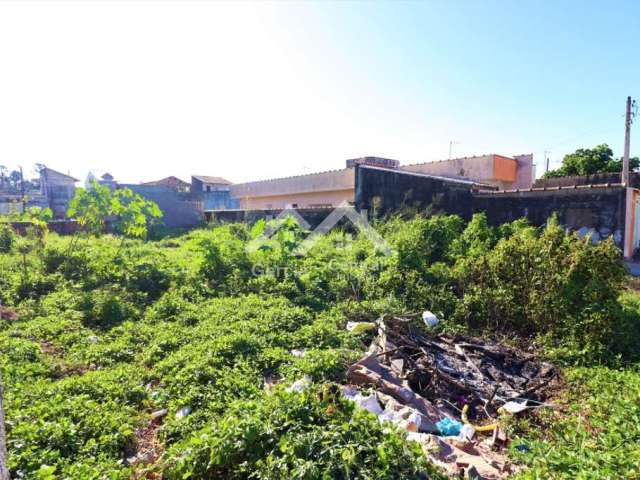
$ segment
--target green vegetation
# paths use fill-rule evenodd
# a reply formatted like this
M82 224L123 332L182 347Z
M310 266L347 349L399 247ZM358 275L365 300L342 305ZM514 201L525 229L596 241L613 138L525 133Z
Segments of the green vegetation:
M44 244L25 250L15 244L26 241L0 229L0 245L9 245L0 256L0 302L18 313L19 319L0 319L0 363L4 382L10 470L15 478L123 479L155 472L171 479L239 478L440 478L415 444L406 441L402 433L348 404L335 393L348 365L365 351L372 334L351 335L344 328L347 321L373 319L383 312L407 313L430 309L443 319L442 329L511 336L509 341L526 344L565 366L569 389L559 395L563 408L510 426L516 445L527 444L527 452L513 448L513 456L531 467L521 478L637 478L640 372L629 364L637 360L640 331L640 300L634 293L621 294L627 276L612 240L595 244L565 232L554 220L541 230L520 221L493 229L480 214L468 224L454 216L390 220L375 226L394 250L388 258L364 237L337 230L322 238L304 257L294 254L305 236L292 221L284 221L271 239L257 243L266 226L223 225L153 241L143 241L151 213L140 206L145 229L119 230L130 238L106 235L69 238L49 234ZM75 214L99 225L103 211L114 211L111 195L108 202L100 198L77 200ZM286 387L307 374L314 384L302 393L288 392ZM152 411L166 409L169 414L149 426ZM126 459L145 453L150 464L130 464Z
M622 171L622 158L616 159L613 156L613 152L607 144L602 144L590 149L578 149L574 153L565 155L561 168L545 172L542 178L589 175L600 173L617 173ZM634 157L629 159L629 167L630 171L637 170L640 165L640 159Z

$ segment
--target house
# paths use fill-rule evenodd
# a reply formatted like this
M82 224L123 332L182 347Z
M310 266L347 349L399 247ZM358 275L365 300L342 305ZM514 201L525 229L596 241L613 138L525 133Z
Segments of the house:
M107 172L102 175L98 181L99 185L107 186L111 191L115 190L118 186L117 182L115 181L113 176L109 173Z
M238 200L242 209L271 209L294 208L334 207L344 202L353 203L355 198L355 167L363 165L391 170L400 170L455 179L466 180L500 188L530 188L535 176L532 154L511 157L495 154L484 155L402 166L398 160L372 156L350 159L346 161L346 168L317 173L230 185L231 197Z
M41 193L46 199L47 203L51 209L55 218L64 218L70 202L74 195L75 191L75 183L79 181L78 179L54 170L45 166L40 171L40 179Z
M148 182L143 183L140 185L149 186L157 186L172 189L176 191L185 192L190 192L191 184L180 179L174 176L169 176L159 180Z
M241 203L236 199L232 198L231 187L232 183L221 177L198 175L191 176L191 194L194 199L201 202L203 210L232 209L239 208Z
M532 154L516 155L511 157L495 154L484 155L413 164L399 167L401 170L432 175L437 175L452 178L466 179L495 186L501 189L530 188L535 180L535 172Z

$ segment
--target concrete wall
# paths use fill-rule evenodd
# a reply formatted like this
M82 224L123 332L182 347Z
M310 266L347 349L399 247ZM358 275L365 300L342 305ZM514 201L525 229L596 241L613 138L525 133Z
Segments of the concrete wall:
M556 213L562 225L583 235L590 233L595 241L612 236L619 247L623 247L625 229L626 189L619 187L596 187L590 188L565 189L549 191L495 192L488 193L480 192L473 193L473 213L485 212L490 223L497 225L525 217L535 226L545 225L549 217Z
M516 155L513 157L518 164L515 184L510 188L522 189L531 187L535 180L536 171L535 166L533 163L533 154L524 154L522 155Z
M187 228L197 226L203 222L203 213L202 202L193 200L189 192L180 192L164 186L152 186L132 184L119 185L124 188L129 188L136 193L147 199L156 202L163 213L163 222L167 227L176 228Z
M469 181L457 180L431 176L400 170L389 170L366 166L357 166L356 171L356 184L355 205L357 210L368 210L371 214L376 216L388 214L403 208L412 208L429 209L433 213L457 214L466 219L470 218L472 211L472 199L471 190L476 184Z
M223 223L231 223L244 222L252 224L261 219L269 220L275 218L281 213L283 209L259 209L255 210L222 210L205 212L206 221L213 221ZM315 208L309 209L301 208L296 210L310 225L312 229L316 227L333 211L333 208Z
M627 219L627 203L636 205L640 196L634 189L601 186L513 192L479 191L473 183L456 181L407 172L387 170L370 167L358 167L356 175L356 209L367 209L373 216L388 214L406 207L412 207L433 213L457 214L468 220L474 213L485 212L490 223L497 225L525 217L535 226L545 225L550 216L557 212L561 224L583 235L591 233L594 241L612 236L619 247L625 249L625 225L635 225L636 214L631 211ZM638 226L638 235L626 240L631 245L637 244L640 231ZM628 247L624 250L627 257L634 252ZM627 190L636 192L631 198L627 199Z
M282 209L290 207L298 208L333 207L337 206L344 202L354 203L354 188L351 189L302 193L296 193L279 195L242 197L238 198L240 208L245 209Z
M447 176L472 179L476 180L493 178L493 155L480 156L459 158L401 166L401 170L432 175Z
M70 235L75 233L79 227L77 221L73 220L57 220L55 221L48 222L48 227L49 231L57 233L61 235ZM10 224L17 234L26 235L28 228L33 225L29 222L12 222Z
M601 173L592 175L560 177L545 179L537 179L535 182L534 187L539 188L554 188L566 186L581 185L614 184L619 184L621 181L621 173ZM630 185L635 188L640 188L640 173L636 172L630 172Z
M355 169L344 169L290 177L238 184L231 185L231 196L239 200L242 209L281 209L296 203L299 208L324 205L336 206L344 201L354 202Z

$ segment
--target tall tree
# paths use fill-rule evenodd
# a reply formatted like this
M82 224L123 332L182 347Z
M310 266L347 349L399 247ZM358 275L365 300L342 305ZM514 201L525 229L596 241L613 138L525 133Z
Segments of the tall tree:
M8 171L7 167L3 165L0 165L0 189L4 189L5 185L5 179L7 175Z
M578 149L573 153L565 155L561 167L555 170L550 170L543 175L543 178L588 175L599 173L616 173L622 171L622 159L618 159L614 158L612 149L606 144L602 144L590 149ZM630 159L630 171L636 170L640 165L640 160L636 157Z

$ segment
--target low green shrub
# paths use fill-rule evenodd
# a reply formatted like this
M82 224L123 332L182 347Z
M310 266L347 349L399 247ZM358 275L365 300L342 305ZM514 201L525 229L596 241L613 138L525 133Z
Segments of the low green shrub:
M334 386L326 385L299 393L286 393L280 390L272 395L264 395L257 400L235 402L230 406L226 415L169 450L165 459L167 479L200 479L215 478L238 479L252 478L269 479L351 479L446 478L429 465L417 444L405 440L402 435L383 425L372 415L364 411L355 411L351 403L341 399Z
M4 224L0 224L0 253L7 254L11 252L15 241L15 234L11 226Z

